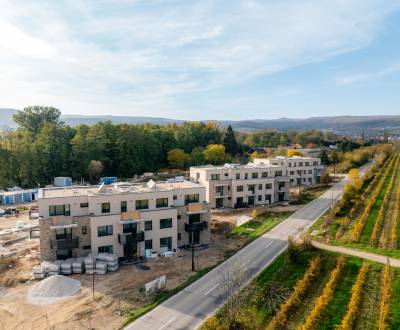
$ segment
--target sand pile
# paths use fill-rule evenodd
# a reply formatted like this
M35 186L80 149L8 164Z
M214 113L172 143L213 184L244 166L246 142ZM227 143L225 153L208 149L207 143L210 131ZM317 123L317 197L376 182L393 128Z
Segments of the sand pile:
M37 305L45 305L54 303L66 298L70 297L80 292L81 285L79 281L60 275L55 275L44 279L38 283L32 288L28 292L27 297L27 301L32 304Z

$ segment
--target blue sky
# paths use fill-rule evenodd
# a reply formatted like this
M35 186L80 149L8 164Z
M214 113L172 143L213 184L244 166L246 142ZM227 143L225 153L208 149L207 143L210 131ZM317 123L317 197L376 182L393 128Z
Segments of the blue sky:
M185 119L205 119L302 118L314 116L392 114L399 114L400 88L400 1L353 0L260 1L252 0L208 1L149 0L43 1L0 0L0 107L20 108L33 104L54 105L66 114L99 114L155 116Z

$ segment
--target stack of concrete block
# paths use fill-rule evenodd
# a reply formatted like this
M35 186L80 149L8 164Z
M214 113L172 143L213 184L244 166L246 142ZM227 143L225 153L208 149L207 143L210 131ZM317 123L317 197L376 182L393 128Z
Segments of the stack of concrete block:
M101 275L103 275L107 273L107 262L103 261L96 261L96 266L95 273Z
M112 272L118 270L118 257L112 254L102 253L97 256L97 260L106 262L107 264L107 271Z
M61 265L61 274L64 275L71 275L72 273L72 265L73 259L66 259Z
M34 279L44 279L46 277L46 273L44 269L45 268L41 266L43 265L35 265L32 270L32 274Z
M93 274L93 273L95 269L95 258L91 255L87 256L89 257L84 258L84 266L87 274Z
M74 274L80 274L84 272L84 258L76 258L72 263L72 270Z
M61 260L57 260L54 262L46 262L45 266L43 261L42 265L46 271L48 276L59 275L62 262Z

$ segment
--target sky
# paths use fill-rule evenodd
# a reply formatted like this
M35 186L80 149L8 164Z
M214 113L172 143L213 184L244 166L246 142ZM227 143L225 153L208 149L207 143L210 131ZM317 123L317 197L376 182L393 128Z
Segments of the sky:
M217 1L163 0L47 0L0 0L0 107L18 109L35 104L56 106L64 114L149 116L191 120L212 119L247 119L302 118L318 116L400 114L400 0L317 0L291 1L221 0Z

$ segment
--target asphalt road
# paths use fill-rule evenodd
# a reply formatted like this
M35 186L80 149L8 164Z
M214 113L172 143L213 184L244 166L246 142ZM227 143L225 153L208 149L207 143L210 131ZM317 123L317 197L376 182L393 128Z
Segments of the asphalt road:
M224 296L221 283L223 269L232 269L239 264L245 269L246 282L250 280L270 264L286 249L288 236L298 237L302 232L310 226L328 210L332 203L341 197L345 181L342 180L329 190L293 214L270 231L245 247L229 259L192 284L157 307L132 323L124 329L129 330L150 330L195 329L222 305Z

